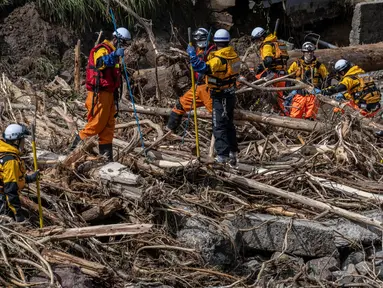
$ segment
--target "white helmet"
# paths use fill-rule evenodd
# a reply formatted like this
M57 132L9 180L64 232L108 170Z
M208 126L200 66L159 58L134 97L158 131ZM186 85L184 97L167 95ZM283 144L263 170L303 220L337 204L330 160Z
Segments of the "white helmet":
M252 40L256 40L262 37L266 34L266 31L261 27L256 27L256 29L255 27L251 33L251 36Z
M310 42L305 42L302 46L302 47L301 51L304 52L312 52L316 50L316 48L314 44Z
M131 35L129 31L125 28L123 27L119 27L121 28L117 28L117 29L114 33L113 31L113 36L114 36L119 39L121 40L128 41L126 40L131 40Z
M336 62L334 67L336 72L341 72L345 70L351 66L351 63L348 61L344 59L341 59Z
M228 31L224 29L220 29L216 31L214 35L214 42L229 42L230 40L230 35Z
M5 130L3 134L3 138L7 141L12 141L19 140L26 137L26 136L31 134L29 132L27 129L24 125L16 124L10 124Z

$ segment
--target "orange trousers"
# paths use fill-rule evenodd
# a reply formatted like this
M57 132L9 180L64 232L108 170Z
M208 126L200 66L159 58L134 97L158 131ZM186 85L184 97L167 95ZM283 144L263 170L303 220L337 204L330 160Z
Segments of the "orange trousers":
M86 99L85 106L88 111L88 122L84 128L84 129L79 132L79 137L83 140L89 137L97 135L99 136L99 144L111 144L114 137L115 121L114 116L116 112L113 93L105 91L100 91L97 96L94 104L93 115L91 115L92 106L93 92L89 92Z
M290 113L290 117L295 118L307 118L316 119L319 104L315 95L307 95L303 96L303 95L298 94L294 96L291 107Z
M356 103L352 101L349 101L345 104L348 106L359 112L361 115L367 118L373 118L382 108L375 110L377 111L369 112L364 110L360 108L359 107ZM340 112L343 114L344 114L344 110L343 110L340 108L334 108L333 110L335 113Z
M207 85L208 84L202 84L197 86L196 91L196 106L197 108L205 106L207 110L211 113L212 113L212 99L210 96L210 91ZM171 110L174 112L180 115L182 115L186 112L193 110L193 92L191 87L182 97L179 98L179 103L177 103L175 107Z

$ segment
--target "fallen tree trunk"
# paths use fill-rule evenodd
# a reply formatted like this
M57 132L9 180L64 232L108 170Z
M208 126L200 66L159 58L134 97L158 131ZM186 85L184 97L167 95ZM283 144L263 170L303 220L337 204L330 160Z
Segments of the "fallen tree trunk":
M370 218L360 214L348 211L344 209L312 199L308 197L284 190L243 177L234 174L223 172L226 177L221 177L222 180L232 182L236 184L245 186L249 188L254 189L291 200L323 211L329 211L329 212L343 217L356 222L369 225L377 228L381 231L383 231L383 223L373 218Z
M315 51L316 57L328 68L334 65L337 60L344 58L356 64L361 67L366 71L374 71L383 69L383 42L372 44L360 45L344 47L333 49L320 49ZM248 55L246 62L250 67L255 67L259 64L259 59L256 53L253 53ZM288 65L295 61L302 56L302 52L298 50L289 51L290 58L288 62Z
M111 198L83 212L82 213L81 215L85 221L89 222L90 221L104 219L114 214L114 213L122 208L122 204L120 199L116 198Z
M324 131L330 127L321 122L286 117L258 112L251 112L237 109L234 116L235 120L241 120L253 122L257 122L265 124L269 124L275 126L298 130L306 131L310 132L315 131ZM153 115L168 116L173 108L148 107L142 106L136 106L136 109L138 113ZM211 119L212 115L208 112L203 110L198 110L198 117L200 118ZM126 106L120 109L121 112L133 112L133 108L127 107Z

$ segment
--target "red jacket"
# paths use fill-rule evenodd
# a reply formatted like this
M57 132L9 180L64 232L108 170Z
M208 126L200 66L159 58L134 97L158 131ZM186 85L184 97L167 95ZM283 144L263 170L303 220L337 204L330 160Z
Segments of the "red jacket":
M88 91L96 91L94 90L113 92L120 87L121 79L121 72L118 64L113 67L106 67L102 70L97 69L94 57L96 51L101 48L105 48L108 52L108 54L112 53L115 49L108 45L107 43L103 42L94 47L90 52L90 54L86 71L86 87Z

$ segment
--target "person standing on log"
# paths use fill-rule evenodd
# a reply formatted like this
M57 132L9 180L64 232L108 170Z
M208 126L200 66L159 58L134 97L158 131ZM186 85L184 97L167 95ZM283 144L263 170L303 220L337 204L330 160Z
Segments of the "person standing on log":
M314 54L316 48L314 44L310 42L305 42L302 47L303 56L291 64L288 70L288 74L295 73L296 79L312 85L315 87L315 92L319 94L323 85L324 85L329 74L325 65L318 61ZM284 106L291 118L303 118L312 120L316 119L319 103L314 94L310 93L306 90L293 90L285 99ZM288 107L292 108L288 112Z
M236 99L235 95L236 85L236 81L240 71L240 59L232 46L229 46L230 39L230 35L228 31L224 29L218 29L214 35L214 42L217 47L217 51L213 51L209 54L206 62L197 56L195 48L189 45L187 51L190 57L191 64L196 72L206 75L206 82L210 90L210 95L212 99L213 113L212 117L213 123L213 134L215 138L215 149L217 153L216 162L224 164L229 164L235 166L237 161L236 154L238 151L238 146L236 136L236 131L234 123L234 110Z
M271 34L267 35L266 31L261 27L257 27L252 30L251 37L252 41L256 43L258 47L260 55L261 61L256 70L256 78L259 79L264 77L277 78L286 75L287 71L287 62L289 57L286 44L278 40L276 34ZM284 109L284 95L282 90L277 93L277 104L273 109L279 111L281 115L288 116L286 109ZM285 87L287 82L279 82L273 85L276 87Z
M25 126L17 124L10 124L5 130L3 134L3 138L0 142L0 214L13 215L17 223L18 222L23 222L25 218L22 211L19 195L20 191L24 188L26 183L36 182L39 175L39 170L29 175L26 174L26 170L24 162L20 157L24 152L25 138L30 133Z
M381 108L380 99L381 101L381 94L373 79L365 73L365 71L359 67L344 59L340 59L335 64L335 71L341 78L340 82L336 86L332 86L322 90L322 94L327 96L335 94L335 99L338 101L348 100L347 105L361 113L364 117L371 118L377 114ZM336 108L335 112L342 112L341 109Z
M113 161L113 150L112 141L114 137L116 110L116 106L118 99L118 93L121 83L120 57L124 57L124 48L118 48L116 50L117 45L123 46L127 46L131 39L131 34L126 28L120 27L113 34L113 40L105 40L91 50L86 71L86 86L88 93L85 104L88 111L88 122L75 138L70 148L73 151L80 141L95 135L99 135L99 154L107 156L108 161Z
M184 114L192 109L193 99L193 91L192 86L183 96L179 98L171 112L169 118L169 119L166 127L174 132L178 128L182 121L182 118ZM193 34L193 39L195 40L197 48L196 53L197 57L200 57L203 61L207 61L207 58L210 52L217 50L215 44L211 43L208 38L209 36L209 31L204 28L198 28ZM195 72L195 77L197 85L195 93L196 93L196 108L205 106L207 110L211 113L212 111L212 101L209 90L208 86L206 83L204 75L197 72Z

